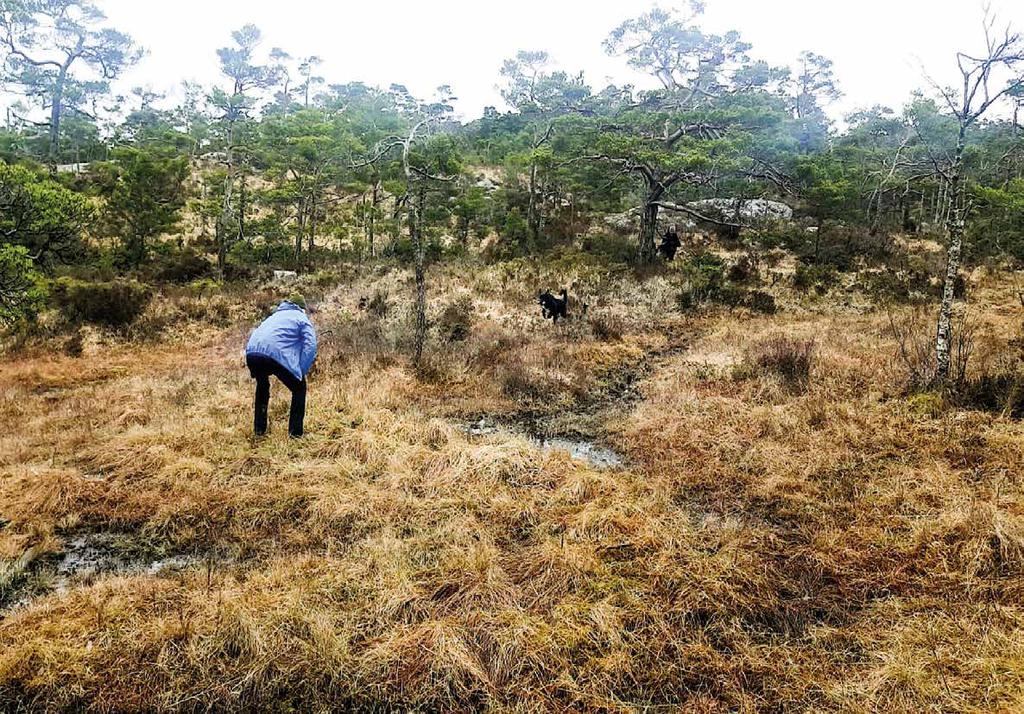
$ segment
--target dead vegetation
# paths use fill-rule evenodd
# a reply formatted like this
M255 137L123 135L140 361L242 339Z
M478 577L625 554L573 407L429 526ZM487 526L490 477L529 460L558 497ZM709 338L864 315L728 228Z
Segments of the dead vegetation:
M350 276L323 300L317 320L326 345L313 380L305 440L290 442L281 429L286 400L272 400L270 439L249 439L251 387L238 350L252 317L232 298L224 321L188 318L187 338L91 335L78 356L22 351L7 357L0 378L0 595L0 702L43 710L347 709L637 710L659 706L701 711L1014 711L1024 706L1024 528L1022 424L1009 413L956 406L923 412L908 390L887 314L801 309L799 295L778 295L786 309L772 316L726 309L681 316L672 272L650 277L641 288L629 275L599 277L583 266L550 282L575 285L596 311L552 328L532 307L531 283L549 278L533 265L508 265L474 272L438 268L431 307L434 352L419 376L408 367L409 276L398 271ZM167 554L216 554L169 572L100 574L59 592L48 587L46 574L71 538L86 533L122 533L126 547ZM508 433L472 438L458 424L482 413L498 419L541 418L554 430L602 436L626 457L628 467L602 471ZM978 364L1010 351L1021 320L1011 287L994 278L976 291Z

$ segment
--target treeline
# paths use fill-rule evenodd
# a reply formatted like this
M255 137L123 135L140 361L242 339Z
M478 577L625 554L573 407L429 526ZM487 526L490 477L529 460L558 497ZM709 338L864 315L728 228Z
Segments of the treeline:
M761 62L736 32L717 35L700 28L700 3L678 12L655 10L625 21L605 38L604 50L656 80L657 89L588 85L584 73L559 72L546 52L524 51L506 61L497 78L510 111L487 108L482 118L463 124L454 119L452 88L442 85L432 98L415 97L401 84L385 88L333 83L317 74L321 59L268 47L257 27L244 26L217 52L223 81L213 88L183 83L183 101L173 109L158 108L164 98L140 87L126 97L112 96L111 83L142 56L132 38L112 28L90 0L1 0L0 31L4 89L16 98L0 136L0 310L8 322L31 312L41 299L40 274L92 270L108 275L144 271L187 279L211 270L226 278L247 276L255 265L294 267L334 255L357 257L387 255L418 262L486 244L486 254L498 258L540 251L601 232L606 215L619 213L634 230L629 260L653 261L659 221L690 223L737 239L752 231L738 204L705 199L764 199L784 203L796 210L805 260L819 263L828 236L924 233L945 241L951 225L965 219L967 258L1000 255L1024 259L1024 140L1017 113L1024 101L1020 40L1008 34L1003 49L990 43L984 100L1000 98L1008 111L990 120L978 94L926 87L899 110L877 107L850 115L839 132L825 111L840 93L829 59L805 51L786 69ZM1006 84L990 85L995 69L1006 71Z

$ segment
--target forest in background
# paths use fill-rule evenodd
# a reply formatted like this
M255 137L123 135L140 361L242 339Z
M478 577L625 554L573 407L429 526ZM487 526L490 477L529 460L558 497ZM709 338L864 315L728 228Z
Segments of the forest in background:
M548 52L524 49L494 75L510 111L488 108L481 118L463 124L452 117L453 87L440 85L432 98L415 97L400 83L383 88L318 76L319 58L272 47L256 26L242 26L216 54L224 81L212 87L183 83L184 102L172 109L157 109L162 97L142 87L114 97L110 84L143 55L131 37L109 26L97 4L75 0L4 0L0 14L3 91L15 97L0 135L0 235L2 239L2 316L9 325L32 316L72 281L245 279L271 267L306 270L327 260L387 257L423 263L469 252L497 260L572 246L641 265L656 260L656 236L667 222L731 237L760 252L783 248L799 255L803 281L815 284L881 250L892 233L928 236L955 247L952 276L962 260L1024 259L1024 143L1019 119L1024 97L1021 39L984 13L984 56L951 53L964 77L962 89L923 85L902 108L874 107L849 115L839 131L825 111L841 91L828 58L803 51L789 67L770 67L737 33L711 34L700 28L701 2L627 19L604 40L605 51L658 81L657 90L588 85L585 72L555 71ZM765 198L794 208L796 221L744 221L743 202ZM929 277L912 266L888 265L882 280L899 293L920 290ZM631 245L608 226L632 230Z

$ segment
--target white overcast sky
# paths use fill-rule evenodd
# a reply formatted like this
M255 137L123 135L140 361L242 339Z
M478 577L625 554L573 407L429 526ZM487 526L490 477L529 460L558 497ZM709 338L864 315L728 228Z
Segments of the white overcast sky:
M264 51L278 45L295 56L316 54L325 59L320 72L331 83L358 81L385 86L394 82L406 84L415 94L428 97L439 84L450 84L459 98L458 109L463 118L473 119L489 104L502 106L495 87L502 61L520 49L544 49L567 71L583 70L591 86L636 81L621 59L604 56L601 45L608 32L625 19L650 9L651 0L501 0L380 0L373 2L294 0L96 0L114 26L131 33L150 53L118 87L150 86L157 91L173 93L182 78L208 84L219 81L215 49L228 44L230 31L250 21L264 31ZM830 109L835 116L878 103L900 107L914 88L923 87L922 66L944 83L954 80L954 51L978 48L981 42L981 0L708 0L703 25L710 31L738 30L753 47L752 55L776 64L789 64L801 50L810 50L832 58L844 98ZM1024 31L1024 0L993 0L1001 21Z

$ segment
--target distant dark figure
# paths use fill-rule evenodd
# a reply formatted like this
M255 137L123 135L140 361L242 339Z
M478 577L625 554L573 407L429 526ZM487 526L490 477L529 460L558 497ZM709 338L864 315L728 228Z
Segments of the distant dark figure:
M252 378L256 381L254 413L254 429L257 436L263 436L267 430L271 375L276 377L291 391L291 403L289 421L289 434L293 437L302 437L305 411L307 386L306 377L317 356L317 339L315 331L305 311L305 302L301 296L295 296L280 304L272 315L262 322L251 335L246 347L246 362Z
M559 317L566 318L568 302L567 290L563 289L561 292L561 298L556 297L549 292L539 294L538 299L538 303L542 308L542 316L546 319L552 319L554 324L557 324Z
M675 225L669 227L662 239L659 249L659 253L669 262L673 261L676 254L681 244Z
M368 308L370 300L364 296L360 298L358 305L359 310L365 310Z

